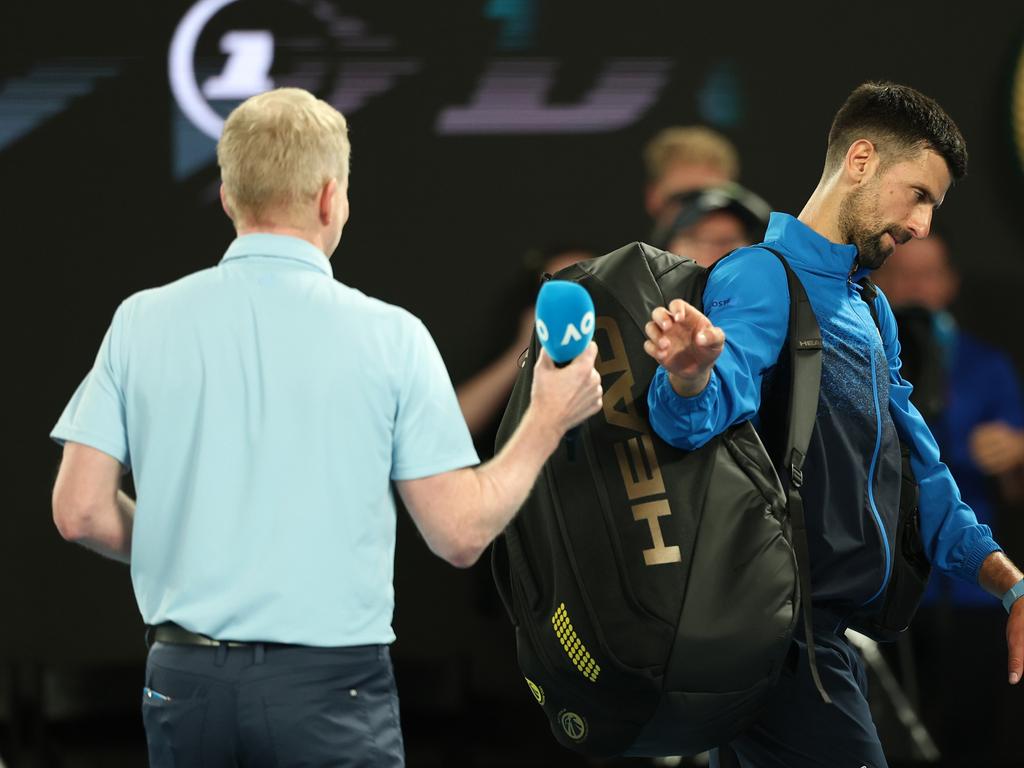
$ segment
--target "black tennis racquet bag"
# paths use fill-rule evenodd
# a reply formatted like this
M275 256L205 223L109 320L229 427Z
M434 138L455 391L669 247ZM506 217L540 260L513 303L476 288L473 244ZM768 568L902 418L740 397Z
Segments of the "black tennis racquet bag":
M593 297L605 408L582 424L572 451L563 446L547 462L526 504L494 544L491 561L498 589L515 626L518 661L529 688L561 745L588 755L692 755L727 742L755 718L788 658L802 594L811 594L799 485L818 400L822 340L803 287L785 262L791 297L789 340L789 412L781 481L752 424L743 421L691 453L662 442L648 423L647 391L657 364L643 351L644 327L653 309L679 297L700 308L707 271L693 262L638 242L601 257L566 268L557 277L580 282ZM498 432L498 447L508 440L527 408L538 341L534 338Z

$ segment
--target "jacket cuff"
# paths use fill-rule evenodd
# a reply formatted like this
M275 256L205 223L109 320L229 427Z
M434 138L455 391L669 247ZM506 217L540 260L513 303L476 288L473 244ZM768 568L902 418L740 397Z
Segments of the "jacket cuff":
M701 393L691 397L680 396L673 390L666 371L659 366L648 392L648 401L651 425L660 437L673 446L686 450L694 450L704 445L713 436L712 411L717 399L720 383L713 369L708 384Z
M983 536L974 545L965 559L962 567L962 571L965 576L969 577L972 582L978 584L980 570L986 558L994 552L1003 551L1001 547L989 536Z
M667 371L659 366L655 374L653 385L655 396L660 404L664 405L677 417L685 418L697 415L704 417L710 410L711 402L716 398L719 382L714 369L712 369L708 383L701 392L693 396L680 396L672 387Z

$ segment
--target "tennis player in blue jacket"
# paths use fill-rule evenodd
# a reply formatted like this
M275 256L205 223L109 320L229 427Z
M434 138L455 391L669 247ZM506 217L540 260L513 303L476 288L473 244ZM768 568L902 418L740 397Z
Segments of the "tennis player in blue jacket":
M880 266L900 242L928 236L934 211L940 206L952 182L966 174L967 152L960 130L936 102L907 86L868 82L854 90L837 113L830 132L823 175L799 217L773 213L764 243L784 254L805 287L820 325L824 348L818 417L804 469L817 665L833 704L824 704L810 678L803 635L798 631L799 662L792 674L786 674L761 718L731 745L742 766L878 768L887 765L867 706L864 667L844 636L849 617L882 601L892 573L901 470L900 438L911 447L911 466L919 483L922 534L929 559L938 570L979 585L1005 603L1008 613L1009 683L1018 684L1024 664L1024 608L1022 575L963 501L926 424L909 399L911 385L901 377L896 323L883 294L874 299L877 327L857 280ZM706 314L678 298L655 310L646 328L646 350L660 365L648 394L651 425L664 440L683 449L695 449L739 421L756 418L786 337L789 307L786 275L777 258L756 245L736 251L715 265L702 298Z

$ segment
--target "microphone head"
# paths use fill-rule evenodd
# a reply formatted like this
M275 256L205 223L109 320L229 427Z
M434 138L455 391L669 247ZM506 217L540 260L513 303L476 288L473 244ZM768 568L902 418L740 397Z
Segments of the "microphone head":
M552 279L546 282L541 287L536 304L536 331L541 344L555 363L568 363L584 350L593 337L596 317L593 301L586 289L576 282Z

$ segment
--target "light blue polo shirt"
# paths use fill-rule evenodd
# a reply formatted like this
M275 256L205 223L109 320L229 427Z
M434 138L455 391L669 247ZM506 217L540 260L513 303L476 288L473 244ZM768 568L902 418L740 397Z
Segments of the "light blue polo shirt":
M108 453L133 471L138 500L132 543L131 574L142 617L149 625L169 621L216 638L333 646L391 642L396 514L390 481L425 477L479 462L440 354L424 325L407 311L371 298L334 280L329 260L309 242L285 236L258 234L236 238L219 265L131 297L118 308L91 370L74 395L51 434L55 440L80 442Z

